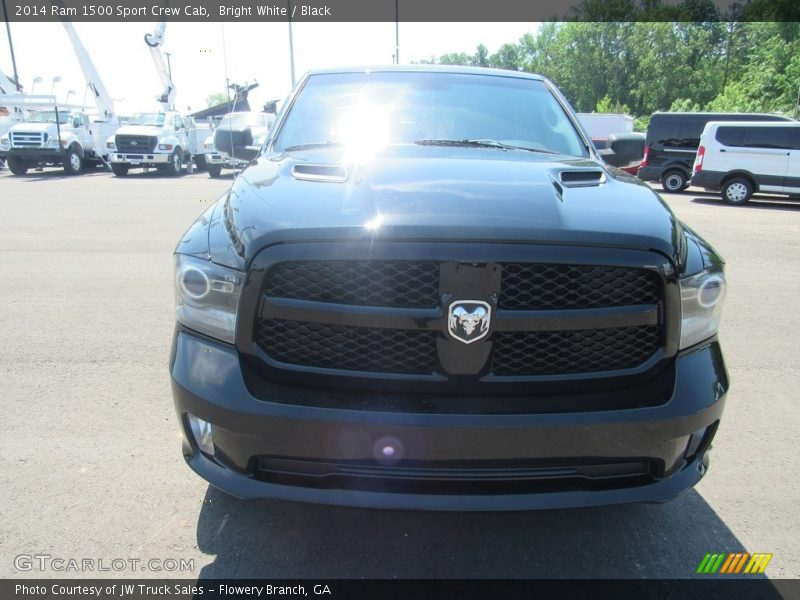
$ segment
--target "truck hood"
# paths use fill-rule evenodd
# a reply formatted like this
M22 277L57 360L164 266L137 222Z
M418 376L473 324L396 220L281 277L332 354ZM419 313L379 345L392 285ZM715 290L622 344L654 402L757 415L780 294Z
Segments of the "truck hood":
M44 132L49 133L54 136L57 130L55 123L18 123L11 127L10 131L17 132L24 132L39 133ZM65 124L61 126L65 129L69 126Z
M352 239L412 239L485 242L557 243L656 250L678 264L682 241L679 222L659 196L640 180L592 160L514 150L415 146L394 146L367 160L351 161L342 151L330 149L263 156L241 173L209 222L208 252L213 261L244 269L261 249L276 242ZM562 171L588 170L604 172L604 182L590 187L569 187L559 182ZM306 174L319 172L337 177L337 181L308 180Z
M159 127L151 126L129 125L125 125L116 130L115 135L126 135L149 136L153 136L157 137L163 133L164 129Z

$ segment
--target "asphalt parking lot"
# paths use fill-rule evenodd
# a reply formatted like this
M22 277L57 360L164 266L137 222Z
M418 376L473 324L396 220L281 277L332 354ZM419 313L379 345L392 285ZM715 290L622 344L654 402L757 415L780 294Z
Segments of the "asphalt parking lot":
M172 251L181 233L231 182L198 173L173 180L150 173L117 179L101 170L73 178L50 169L21 178L0 170L0 276L2 293L0 317L0 449L3 466L0 470L0 577L56 577L81 573L16 569L15 556L43 554L66 559L182 559L194 561L194 568L174 576L302 578L363 577L409 578L450 577L691 577L705 552L774 552L766 574L774 578L800 577L800 484L794 475L799 452L800 327L798 261L800 254L800 205L759 198L748 207L735 208L692 188L683 194L664 196L677 215L715 245L728 262L729 291L721 333L733 387L712 455L710 472L698 486L667 505L636 505L584 510L491 514L384 512L265 501L243 503L212 489L185 466L180 451L180 435L171 400L167 364L173 326ZM165 574L126 568L103 576L156 577Z

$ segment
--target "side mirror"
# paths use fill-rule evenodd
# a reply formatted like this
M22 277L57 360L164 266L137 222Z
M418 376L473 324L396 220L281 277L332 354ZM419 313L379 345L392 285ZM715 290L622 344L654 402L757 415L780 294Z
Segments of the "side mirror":
M641 133L622 133L618 134L610 134L608 140L608 146L619 158L630 162L642 159L644 154L645 135Z
M72 124L74 128L78 128L81 126L81 122L79 118L78 117L76 117L72 119Z

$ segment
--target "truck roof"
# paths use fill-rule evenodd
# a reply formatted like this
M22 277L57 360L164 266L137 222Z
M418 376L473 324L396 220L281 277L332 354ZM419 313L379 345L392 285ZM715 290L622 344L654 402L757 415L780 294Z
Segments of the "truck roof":
M314 69L309 71L308 75L383 72L420 72L485 75L529 79L543 81L544 77L537 74L493 68L449 65L414 64L416 65L392 65L366 66Z

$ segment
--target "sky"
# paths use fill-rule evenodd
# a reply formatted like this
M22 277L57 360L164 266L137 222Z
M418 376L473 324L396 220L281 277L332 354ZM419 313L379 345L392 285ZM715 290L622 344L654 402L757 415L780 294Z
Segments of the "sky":
M204 109L210 93L224 93L226 79L238 83L258 81L259 85L250 95L250 105L254 108L269 100L284 98L291 88L288 23L191 23L169 22L166 29L163 51L170 54L178 110L188 112ZM157 107L156 98L163 89L143 37L154 30L156 23L120 22L116 23L74 23L75 28L111 96L115 99L117 112L124 115ZM295 23L292 28L296 80L308 69L343 66L392 64L395 50L395 23ZM61 23L10 23L19 76L26 92L49 94L53 90L59 101L81 104L84 100L85 81L67 35ZM483 43L491 53L507 42L516 42L524 33L538 31L537 23L399 23L400 64L436 57L449 52L474 52L478 44ZM4 27L0 39L0 69L8 76L14 73ZM43 78L34 87L33 77ZM62 80L53 84L56 75Z

